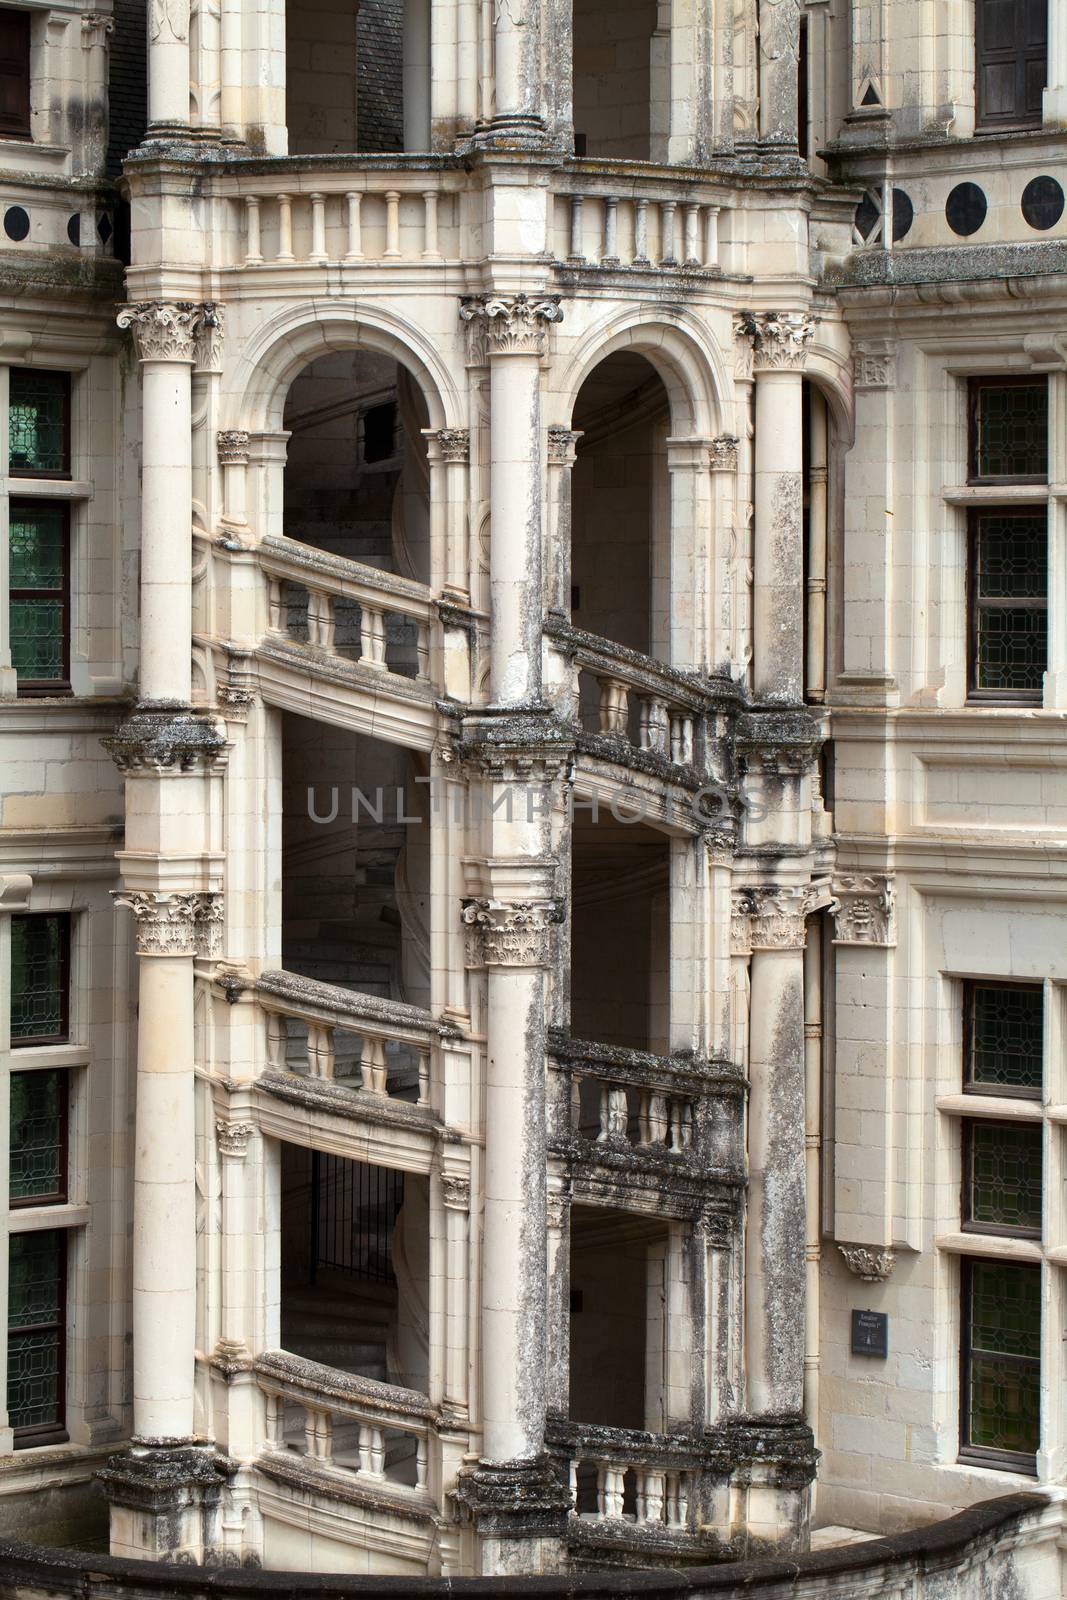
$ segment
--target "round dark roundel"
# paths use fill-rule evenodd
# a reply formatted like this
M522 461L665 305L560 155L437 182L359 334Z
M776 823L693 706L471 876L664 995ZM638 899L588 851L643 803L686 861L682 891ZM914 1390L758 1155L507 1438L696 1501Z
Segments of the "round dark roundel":
M985 221L987 210L986 196L979 186L971 182L964 182L953 188L948 197L945 209L946 219L953 232L960 236L967 237L977 232Z
M69 217L67 225L67 234L69 242L75 246L80 246L81 230L81 218L80 213L74 213Z
M1063 189L1055 179L1049 176L1038 176L1029 181L1023 192L1021 206L1024 219L1035 230L1043 231L1054 227L1063 215L1065 202Z
M912 202L907 193L901 189L894 188L892 194L892 236L894 243L902 240L910 231L914 218L914 210Z
M24 208L16 205L8 208L4 215L4 229L8 238L16 242L21 242L27 237L30 230L30 217Z

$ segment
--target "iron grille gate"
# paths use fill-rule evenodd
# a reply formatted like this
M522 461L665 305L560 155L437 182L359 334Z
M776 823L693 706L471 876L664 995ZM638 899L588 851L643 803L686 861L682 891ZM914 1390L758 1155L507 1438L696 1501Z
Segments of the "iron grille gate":
M393 1226L403 1202L404 1184L403 1173L318 1151L311 1151L310 1280L314 1284L319 1266L337 1270L358 1278L387 1282L393 1279L390 1243Z

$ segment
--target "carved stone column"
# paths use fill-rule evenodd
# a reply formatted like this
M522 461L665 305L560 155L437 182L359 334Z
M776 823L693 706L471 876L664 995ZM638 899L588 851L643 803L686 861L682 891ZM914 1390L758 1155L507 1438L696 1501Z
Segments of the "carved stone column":
M491 528L490 580L492 615L491 693L495 705L526 705L540 700L542 607L541 576L542 479L540 405L540 369L548 324L562 320L558 297L518 295L508 298L489 296L463 300L460 315L467 324L480 323L486 333L490 358L491 440L490 494Z
M543 73L540 58L540 0L495 0L492 8L495 103L490 132L493 141L527 145L540 143L545 135L545 124L540 102Z
M188 133L190 118L191 63L190 58L190 0L150 0L148 23L149 39L148 62L148 120L150 137L165 138Z
M797 148L798 68L801 6L798 0L759 0L759 132L761 141L793 149Z
M447 1172L442 1173L441 1186L445 1227L445 1249L447 1276L445 1292L445 1351L443 1403L445 1409L462 1418L467 1416L469 1405L468 1365L470 1348L468 1329L470 1199L470 1178L467 1172Z
M223 523L242 538L248 532L246 494L246 481L250 442L248 433L243 430L222 430L216 434L217 454L223 477Z
M438 586L448 594L462 601L470 601L470 560L468 526L468 477L470 454L470 433L468 429L448 428L426 436L436 445L438 469L445 477L444 493L445 517L443 563L444 569ZM431 558L435 566L440 558L434 551ZM434 464L431 459L431 486L433 481ZM431 507L435 498L431 487Z
M803 698L803 657L802 372L817 320L803 313L743 313L736 320L738 338L750 342L756 382L755 427L755 525L754 550L753 687L759 699L776 703L797 703Z

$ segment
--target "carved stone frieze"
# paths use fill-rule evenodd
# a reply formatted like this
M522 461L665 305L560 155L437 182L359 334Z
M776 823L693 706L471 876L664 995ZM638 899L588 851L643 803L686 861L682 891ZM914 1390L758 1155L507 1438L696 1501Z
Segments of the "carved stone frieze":
M849 1270L867 1282L882 1282L889 1278L895 1263L895 1253L891 1250L859 1245L839 1244L838 1247Z
M238 465L247 465L249 457L249 433L244 430L233 429L217 431L216 441L218 460L221 466Z
M441 428L434 434L441 454L441 459L448 464L465 464L469 461L470 449L470 429L454 428Z
M254 1124L246 1122L228 1122L219 1118L215 1125L219 1152L223 1156L242 1160L246 1155L248 1138L255 1131Z
M807 313L770 311L757 313L745 310L739 313L735 320L735 333L739 341L750 346L755 370L803 369L808 351L820 318Z
M507 903L478 897L463 902L461 917L467 932L467 957L469 966L486 966L529 967L550 965L553 957L553 927L563 921L563 909L559 901Z
M215 956L221 944L221 932L224 912L221 894L206 892L166 892L114 891L113 896L116 905L130 909L137 920L137 952L142 955L184 955Z
M126 306L119 312L116 320L119 328L132 330L140 360L176 361L193 362L197 355L197 344L203 320L209 308L204 305L181 302L173 303L155 301Z
M546 330L550 324L561 321L563 315L558 294L533 296L519 294L511 297L489 296L463 297L459 316L469 326L473 323L479 324L487 340L487 353L491 355L518 354L540 355L544 352Z
M709 467L714 472L725 472L732 473L737 471L739 438L730 434L723 434L712 439L709 448Z
M886 874L867 873L841 875L834 879L832 911L835 930L835 943L889 946L894 943L893 911L894 907L893 878Z

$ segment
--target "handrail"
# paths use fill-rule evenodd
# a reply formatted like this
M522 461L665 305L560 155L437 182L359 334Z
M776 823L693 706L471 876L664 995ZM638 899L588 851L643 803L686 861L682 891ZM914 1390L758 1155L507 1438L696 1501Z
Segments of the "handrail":
M264 571L358 600L367 595L386 610L429 622L435 614L429 587L413 580L314 547L286 536L268 535L257 547L260 563Z

